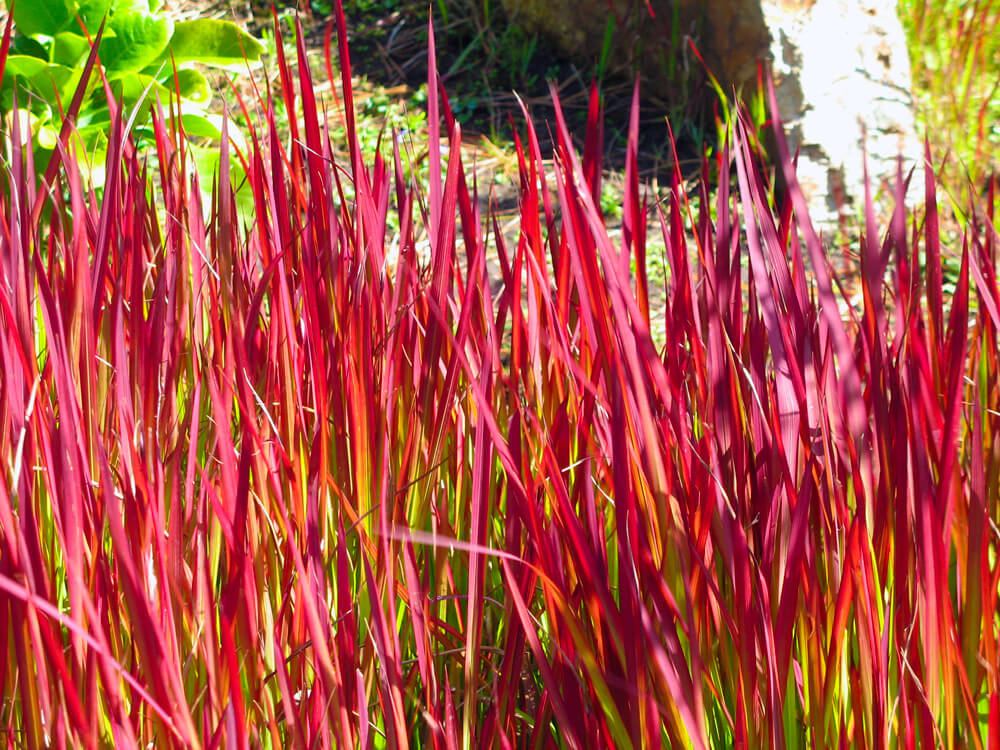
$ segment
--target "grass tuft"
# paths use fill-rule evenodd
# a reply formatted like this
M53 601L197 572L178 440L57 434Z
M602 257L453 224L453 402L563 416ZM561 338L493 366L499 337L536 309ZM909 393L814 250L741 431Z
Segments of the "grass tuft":
M336 3L344 120L332 124L320 109L299 28L295 55L278 57L283 111L300 114L282 138L267 93L243 149L224 136L214 184L200 185L170 111L154 110L157 163L142 160L116 112L102 196L86 192L65 131L39 190L29 140L6 131L0 211L0 585L0 731L28 746L473 747L997 747L1000 735L997 670L1000 492L1000 306L992 209L966 227L954 291L942 287L936 202L916 224L900 205L887 227L878 227L870 197L862 240L862 308L854 314L830 272L830 251L813 232L787 151L781 157L790 202L776 205L743 117L705 170L719 175L719 190L692 206L675 171L668 200L652 204L637 178L638 92L631 108L621 234L608 233L601 198L602 113L594 91L583 153L576 152L554 89L554 159L545 162L532 122L517 141L520 230L509 243L462 160L462 132L439 78L430 30L426 191L413 176L393 135L389 157L364 150L358 133L342 4ZM669 272L662 284L649 282L646 236L649 223L660 226Z

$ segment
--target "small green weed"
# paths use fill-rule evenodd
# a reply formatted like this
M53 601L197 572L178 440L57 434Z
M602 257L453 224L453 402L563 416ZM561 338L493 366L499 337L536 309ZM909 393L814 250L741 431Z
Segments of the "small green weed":
M968 185L980 186L1000 168L996 155L1000 150L1000 0L981 0L971 3L960 0L898 0L898 10L907 34L913 74L914 93L921 125L927 133L938 160L950 157L943 169L944 186L963 211L971 196Z

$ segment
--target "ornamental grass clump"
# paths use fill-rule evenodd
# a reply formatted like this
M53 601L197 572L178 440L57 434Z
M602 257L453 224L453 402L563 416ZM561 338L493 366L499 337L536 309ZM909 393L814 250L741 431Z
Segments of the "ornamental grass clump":
M350 160L337 164L298 33L297 64L277 58L290 138L278 133L268 98L238 153L224 135L216 183L202 187L167 103L151 112L156 151L143 159L114 106L103 195L87 192L65 132L40 183L30 142L17 127L6 133L0 218L0 676L0 734L14 746L131 747L1000 747L998 504L1000 473L1000 303L993 222L967 226L955 294L943 293L934 176L926 173L926 219L910 223L901 204L887 228L876 227L871 200L860 246L863 310L843 319L825 248L811 228L787 151L780 154L791 200L775 207L741 119L718 160L719 188L690 205L676 177L669 200L650 206L637 178L638 103L632 105L622 230L612 238L600 214L600 111L595 93L585 150L578 156L557 106L554 161L545 163L530 118L516 147L520 170L520 232L509 243L465 176L459 128L439 87L431 40L426 191L407 177L402 149L364 161L352 113L351 69L338 1L342 115ZM659 289L646 276L648 225L660 227L671 273ZM249 219L236 212L236 188L253 196Z

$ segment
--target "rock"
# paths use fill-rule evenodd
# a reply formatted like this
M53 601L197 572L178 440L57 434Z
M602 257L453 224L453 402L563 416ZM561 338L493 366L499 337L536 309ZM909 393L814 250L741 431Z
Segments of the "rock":
M509 19L523 29L548 39L561 53L573 58L592 61L602 53L611 7L615 26L609 58L611 71L642 75L647 91L668 98L677 94L667 70L700 64L690 55L687 39L694 40L713 72L724 81L739 85L755 79L757 60L767 53L769 40L759 0L648 0L543 0L500 0Z
M617 22L610 54L612 70L640 73L646 91L671 101L684 91L669 75L669 56L698 65L687 58L687 37L694 41L709 66L725 87L748 94L755 91L758 60L769 61L774 72L780 113L788 131L790 148L800 150L799 175L816 222L826 226L837 219L837 194L841 194L848 210L863 197L863 154L866 147L873 179L895 178L897 154L902 153L908 166L922 161L922 150L915 134L909 60L904 33L891 0L649 0L598 0L501 0L511 21L548 39L565 55L591 61L601 54L611 5ZM909 196L920 196L919 184L913 184ZM674 38L679 49L671 49Z
M772 34L770 55L780 110L792 149L800 148L798 176L810 200L813 218L823 224L837 219L835 195L842 191L849 211L864 195L864 154L866 149L875 192L881 180L895 180L897 155L904 155L905 168L922 163L922 149L915 133L909 59L904 33L892 0L819 0L796 3L772 1L762 3L767 24ZM917 171L908 198L922 197L922 172Z

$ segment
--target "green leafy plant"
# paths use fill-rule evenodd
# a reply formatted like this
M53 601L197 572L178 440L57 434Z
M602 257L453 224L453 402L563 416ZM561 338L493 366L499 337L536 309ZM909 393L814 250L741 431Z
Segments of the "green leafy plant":
M955 198L959 211L967 203L969 184L980 190L986 180L1000 172L1000 76L1000 0L980 0L965 3L961 0L898 0L898 10L906 32L913 75L914 95L920 119L930 139L936 164L940 164L947 154L950 158L940 171L945 187Z
M259 60L264 48L260 42L231 21L200 19L177 22L154 0L20 0L12 5L14 29L0 87L0 112L27 121L37 148L53 149L69 102L81 84L87 90L75 122L75 138L92 163L103 164L111 118L108 93L131 114L135 110L135 133L140 139L149 134L149 105L158 99L165 107L171 96L178 97L181 124L189 135L218 139L222 133L220 117L207 111L213 93L199 65L238 71ZM84 81L85 63L103 23L99 47L100 75L90 74Z

